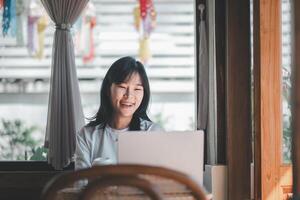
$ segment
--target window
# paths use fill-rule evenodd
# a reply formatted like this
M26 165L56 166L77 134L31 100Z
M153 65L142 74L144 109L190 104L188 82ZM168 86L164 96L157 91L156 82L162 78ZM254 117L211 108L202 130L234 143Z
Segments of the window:
M292 148L291 141L291 104L290 100L291 90L291 0L282 0L282 8L281 6L282 12L282 115L283 125L282 123L283 131L282 139L282 143L283 163L291 163L291 146Z
M49 19L43 17L37 1L24 1L22 18L15 17L16 23L10 27L7 37L0 35L0 133L6 137L1 136L0 145L0 160L45 160L47 151L43 148L44 137L46 126L52 44L53 40L54 26ZM195 117L194 60L194 0L158 0L153 3L157 13L156 26L151 34L149 43L152 56L146 64L146 68L150 81L152 96L149 112L150 118L154 121L159 123L167 130L194 130ZM81 17L73 27L72 31L74 38L77 72L85 117L92 117L97 111L99 104L99 93L101 82L110 64L119 57L127 55L138 57L140 33L135 29L133 11L137 4L136 1L126 0L92 0L88 12ZM19 43L22 34L24 43ZM3 9L0 9L1 22ZM14 27L19 27L18 31L14 31Z

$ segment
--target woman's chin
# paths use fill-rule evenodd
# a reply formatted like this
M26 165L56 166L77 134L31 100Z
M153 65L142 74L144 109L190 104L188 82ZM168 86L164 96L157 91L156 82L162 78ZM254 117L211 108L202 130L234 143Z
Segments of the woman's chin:
M123 118L124 117L128 118L133 116L134 112L130 111L121 111L120 114Z

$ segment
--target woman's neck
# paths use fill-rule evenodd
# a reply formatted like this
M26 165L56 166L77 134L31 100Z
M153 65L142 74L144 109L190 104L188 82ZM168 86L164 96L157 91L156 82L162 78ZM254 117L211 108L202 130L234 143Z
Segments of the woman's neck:
M129 125L131 121L132 118L128 117L129 118L119 117L114 117L109 125L113 128L116 129L124 129L128 127L129 127Z

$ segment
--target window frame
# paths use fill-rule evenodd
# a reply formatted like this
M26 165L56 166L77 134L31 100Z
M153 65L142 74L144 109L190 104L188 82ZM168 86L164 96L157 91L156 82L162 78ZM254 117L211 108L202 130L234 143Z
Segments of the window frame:
M63 171L74 170L75 166L74 162L72 162L67 166L61 170L56 170L46 161L0 161L0 171Z

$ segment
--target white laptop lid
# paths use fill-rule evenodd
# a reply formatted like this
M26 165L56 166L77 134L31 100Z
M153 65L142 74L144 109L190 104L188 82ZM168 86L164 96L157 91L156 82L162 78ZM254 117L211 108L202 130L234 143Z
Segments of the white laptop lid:
M122 164L142 164L166 167L183 172L192 177L197 182L202 185L203 181L203 162L204 140L204 136L203 131L168 132L153 132L131 131L130 132L120 133L118 137L118 163Z

